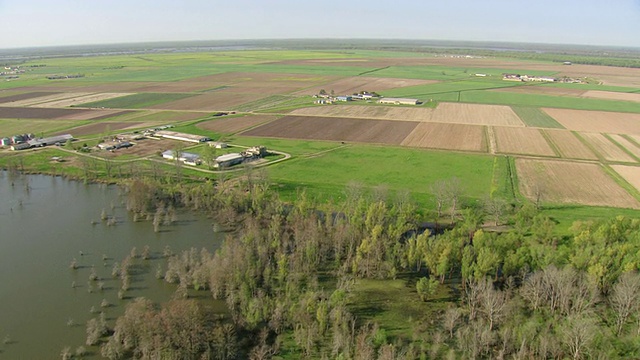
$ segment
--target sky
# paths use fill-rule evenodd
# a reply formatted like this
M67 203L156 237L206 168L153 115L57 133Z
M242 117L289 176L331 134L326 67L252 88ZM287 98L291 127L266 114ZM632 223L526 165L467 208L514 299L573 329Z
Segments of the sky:
M402 0L388 1L372 0L352 1L320 0L316 1L294 0L0 0L0 48L189 40L279 39L306 38L347 38L496 41L640 47L640 0Z

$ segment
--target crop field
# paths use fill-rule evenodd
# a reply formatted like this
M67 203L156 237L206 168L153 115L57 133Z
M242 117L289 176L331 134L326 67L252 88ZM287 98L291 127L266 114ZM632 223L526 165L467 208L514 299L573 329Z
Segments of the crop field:
M35 98L54 95L56 93L40 91L38 92L34 92L22 93L6 96L0 97L0 104L12 103L13 102L28 100ZM11 104L12 106L15 104Z
M640 191L640 167L633 166L617 165L612 165L611 168L617 173L626 181L633 186L636 190Z
M311 95L318 94L322 88L328 93L332 91L337 95L349 95L353 93L364 91L375 92L379 92L391 89L434 83L436 81L412 79L384 78L364 77L351 77L324 84L319 84L308 89L297 92L298 95Z
M636 114L596 111L586 111L561 109L545 108L544 111L563 125L566 129L583 132L595 132L625 134L635 134L640 135L640 114Z
M449 103L440 103L434 111L431 117L430 121L444 123L454 123L480 125L505 126L524 126L522 121L510 107L504 106L483 105L473 104Z
M140 112L129 118L126 120L132 120L140 122L149 122L157 124L187 121L205 117L211 114L204 112L190 112L168 111L143 111L145 112Z
M580 135L594 148L596 152L600 154L604 159L608 161L621 162L636 162L636 160L634 159L618 146L612 142L607 138L603 135L599 133L581 133Z
M620 135L614 134L609 134L608 136L615 142L619 145L626 149L629 153L633 154L636 158L640 158L640 147L630 141L626 138Z
M75 137L82 136L99 134L101 135L108 131L110 132L118 130L134 129L140 127L145 123L139 122L100 122L98 123L88 124L75 127L65 130L64 133L72 133Z
M226 118L220 118L198 123L197 127L202 129L219 133L231 134L277 119L277 116L261 115L257 115L253 116L249 116Z
M590 160L597 160L598 158L589 147L584 144L581 140L577 138L573 132L565 130L544 130L559 151L561 156L567 158Z
M526 94L546 95L559 96L569 96L578 97L584 94L586 92L580 89L552 87L538 84L534 85L524 85L513 87L508 88L494 89L490 91L503 92Z
M69 98L41 103L33 105L33 107L54 108L60 108L78 106L85 103L92 102L96 102L125 96L134 95L130 93L100 93L94 94Z
M69 109L43 108L8 107L0 107L0 118L10 118L19 119L23 118L30 119L57 119L80 120L98 120L126 113L126 111L107 110Z
M135 109L150 108L157 105L166 103L193 96L193 94L175 93L140 93L101 101L89 102L80 105L84 107L104 108Z
M412 132L400 143L405 146L452 150L486 152L485 130L484 126L456 124L428 123L424 122L418 124Z
M602 99L620 100L625 101L640 102L640 93L627 93L617 92L603 91L591 90L586 92L581 96L584 97Z
M81 92L56 92L49 95L33 97L28 97L18 100L16 100L6 105L11 106L20 107L27 106L31 106L42 103L57 101L65 99L75 98L84 96L91 95L91 93Z
M503 153L544 156L557 156L542 134L539 129L512 127L494 127L493 129L495 134L498 152Z
M242 133L243 136L271 137L297 139L340 141L349 141L367 143L375 143L395 145L400 145L405 138L413 131L417 124L416 122L402 121L391 121L328 117L286 116L277 120Z
M265 96L260 94L238 94L221 91L214 92L193 96L179 100L157 105L152 107L156 109L181 110L212 111L221 111L234 110L235 107L242 104L259 99Z
M340 105L332 106L319 106L297 109L291 112L292 115L303 115L314 116L335 117L356 118L386 120L419 121L431 121L431 117L433 113L433 109L424 107L407 107L385 106Z
M554 119L544 112L538 108L532 107L528 107L512 106L512 109L520 118L526 125L531 127L552 128L557 128L561 129L564 127Z
M21 134L26 132L25 129L39 136L46 136L79 125L85 124L85 121L59 120L53 121L49 120L31 119L0 119L0 137L4 137L16 134Z
M524 159L517 159L516 161L520 190L528 199L535 200L539 194L541 200L550 203L558 203L581 204L596 206L607 206L640 209L640 203L609 176L600 165L594 164L559 161Z

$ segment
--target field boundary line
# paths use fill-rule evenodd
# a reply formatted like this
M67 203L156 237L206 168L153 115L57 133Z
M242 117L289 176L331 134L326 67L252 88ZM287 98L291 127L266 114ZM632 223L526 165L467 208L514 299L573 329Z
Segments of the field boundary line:
M388 66L367 71L357 74L357 76L361 76L369 74L380 71L390 68L391 67L390 65Z
M611 142L617 146L626 153L634 159L636 160L636 162L640 161L640 159L627 149L618 142L612 138L609 134L603 133L602 135Z
M538 128L538 130L554 152L556 153L557 157L562 158L562 154L557 146L553 141L549 135L544 129L540 128Z
M595 154L598 159L600 163L604 164L607 162L606 160L600 152L596 151L595 147L594 146L590 144L590 142L585 139L579 132L575 131L571 131L577 138Z
M489 153L495 155L497 152L497 142L494 131L493 126L487 125L486 128L486 132L488 149Z
M630 183L621 175L617 172L608 164L601 164L604 171L619 185L633 197L640 202L640 191L637 189ZM624 166L631 166L629 165L621 165Z

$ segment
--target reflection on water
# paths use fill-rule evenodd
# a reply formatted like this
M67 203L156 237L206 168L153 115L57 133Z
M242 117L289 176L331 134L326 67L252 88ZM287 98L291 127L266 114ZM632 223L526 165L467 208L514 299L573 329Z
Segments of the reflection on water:
M154 233L151 221L133 222L123 205L116 186L90 185L49 176L11 176L5 172L0 172L0 337L0 359L57 359L65 346L74 350L85 343L85 323L105 310L110 327L123 310L125 302L134 297L144 296L158 302L170 300L175 286L156 279L158 268L167 269L163 253L168 246L174 253L193 247L200 248L205 247L212 252L218 248L222 237L212 231L212 221L193 213L179 213L177 224L161 227L161 231ZM139 255L145 247L149 246L149 260L134 259L130 288L123 301L117 297L123 282L111 276L114 262L121 262L135 246ZM112 226L101 220L102 212L116 221ZM87 347L94 355L85 358L99 358L97 348ZM208 293L200 292L197 297L209 298ZM77 269L73 270L71 265L74 258ZM100 279L91 281L92 274ZM101 307L103 300L110 306Z

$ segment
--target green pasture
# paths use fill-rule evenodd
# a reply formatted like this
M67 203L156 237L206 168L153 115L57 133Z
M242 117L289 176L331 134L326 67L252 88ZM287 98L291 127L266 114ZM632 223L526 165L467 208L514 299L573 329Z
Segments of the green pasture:
M535 127L548 128L555 128L564 129L564 127L554 119L540 109L534 107L512 106L512 108L514 111L527 126Z
M424 99L428 97L431 98L438 94L451 93L474 90L481 90L507 88L509 87L522 86L518 83L505 81L469 79L463 79L465 80L452 81L406 87L382 91L381 94L387 97L406 97Z
M147 108L156 105L182 99L192 96L194 94L178 93L139 93L137 94L129 95L116 98L93 102L82 104L79 106L86 107L97 107L125 109L136 109Z
M486 68L464 67L455 67L431 65L429 66L392 66L375 72L373 75L380 77L406 78L432 80L459 80L472 78L475 79L485 79L492 80L497 79L502 80L502 74L506 73L527 74L527 75L540 76L552 75L556 72L519 69L504 69ZM488 77L476 77L475 74L484 74Z
M320 199L341 202L344 198L344 191L349 183L356 182L368 187L382 186L392 191L409 191L419 203L431 206L433 200L430 195L430 186L438 180L446 180L455 177L459 178L463 189L463 196L468 199L480 199L490 193L493 173L493 156L451 153L416 149L359 145L351 145L311 156L296 158L269 168L270 177L285 198L293 198L301 188Z

